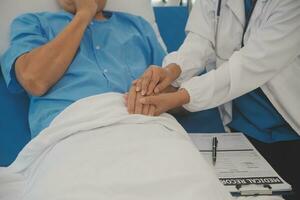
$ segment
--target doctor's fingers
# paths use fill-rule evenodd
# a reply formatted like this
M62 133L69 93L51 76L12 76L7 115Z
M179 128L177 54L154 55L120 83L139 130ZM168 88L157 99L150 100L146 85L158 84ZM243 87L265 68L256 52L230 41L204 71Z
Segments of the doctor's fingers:
M154 92L156 94L158 94L165 90L167 87L171 85L172 81L169 77L165 77L165 79L164 79L155 87Z
M152 71L150 72L145 76L142 79L142 89L141 93L143 96L147 94L149 95L154 92L152 91L148 92L148 90L149 86L152 81L153 76L153 72Z
M143 87L143 83L145 86L145 83L144 82L151 79L152 75L152 71L150 67L149 69L147 69L141 77L137 80L135 86L136 84L136 91L138 92L142 91Z
M144 97L139 100L140 103L144 105L152 105L156 107L157 108L159 106L160 102L160 95L156 95L158 96L150 96Z
M144 104L145 105L151 105L155 106L155 111L154 116L158 116L162 114L163 113L167 112L169 110L173 108L169 106L171 105L169 104L173 105L172 100L173 102L173 96L168 94L159 94L161 95L145 97L140 99L140 103Z
M142 114L145 115L149 115L150 105L143 105L142 110Z
M155 75L154 73L152 76L152 78L149 84L147 91L147 95L152 95L150 94L154 93L154 91L158 84L160 80L160 77Z
M150 105L149 110L149 111L148 115L151 116L155 116L156 109L155 105Z
M160 92L156 88L157 87L160 82L164 82L167 78L168 81L169 77L168 78L166 69L161 67L153 66L151 68L152 72L152 76L148 87L147 95L152 95L150 94L154 93L158 94ZM162 90L166 88L162 88ZM155 90L155 88L156 89L156 93Z
M148 104L144 104L143 107L143 115L154 116L156 116L156 110L157 112L156 107L155 105Z
M128 113L130 114L134 114L135 110L135 106L137 94L135 86L131 87L131 88L128 94L127 107Z

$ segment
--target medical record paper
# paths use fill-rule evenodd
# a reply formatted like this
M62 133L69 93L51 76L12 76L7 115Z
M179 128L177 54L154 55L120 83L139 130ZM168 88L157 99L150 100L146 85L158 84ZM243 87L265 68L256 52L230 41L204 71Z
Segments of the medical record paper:
M234 195L248 195L271 194L279 194L291 191L291 186L281 178L271 166L260 154L242 133L231 133L205 134L190 134L190 136L196 146L204 156L207 162L211 163L215 170L219 179L228 190L230 192ZM215 165L212 164L212 137L217 137L218 141L217 154Z

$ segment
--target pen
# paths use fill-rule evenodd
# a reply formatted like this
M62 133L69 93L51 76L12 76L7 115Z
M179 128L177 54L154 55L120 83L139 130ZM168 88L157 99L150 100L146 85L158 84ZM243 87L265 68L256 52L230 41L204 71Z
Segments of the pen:
M217 148L218 142L217 137L213 137L212 146L212 157L213 165L215 165L217 157Z

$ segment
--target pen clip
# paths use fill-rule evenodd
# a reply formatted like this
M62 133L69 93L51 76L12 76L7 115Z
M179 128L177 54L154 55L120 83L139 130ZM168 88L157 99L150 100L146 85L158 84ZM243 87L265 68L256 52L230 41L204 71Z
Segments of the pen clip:
M246 196L263 195L272 195L273 191L272 190L272 186L268 184L262 184L264 185L256 184L249 184L245 185L237 184L236 187L237 190L239 191L241 196ZM256 188L259 186L263 187L260 189ZM255 188L250 188L253 187Z
M212 145L216 147L217 147L218 143L218 141L217 137L213 137L213 140Z

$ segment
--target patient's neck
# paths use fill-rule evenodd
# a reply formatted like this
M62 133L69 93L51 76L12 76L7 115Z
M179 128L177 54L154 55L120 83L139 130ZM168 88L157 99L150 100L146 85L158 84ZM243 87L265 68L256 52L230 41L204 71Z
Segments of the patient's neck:
M107 19L104 14L103 11L101 11L97 13L94 18L96 20L101 20L99 21L103 20L106 20Z

